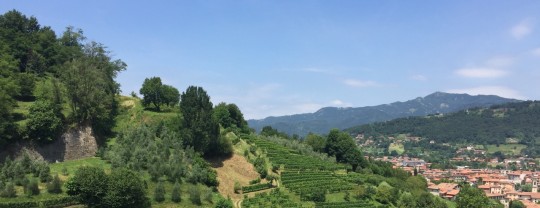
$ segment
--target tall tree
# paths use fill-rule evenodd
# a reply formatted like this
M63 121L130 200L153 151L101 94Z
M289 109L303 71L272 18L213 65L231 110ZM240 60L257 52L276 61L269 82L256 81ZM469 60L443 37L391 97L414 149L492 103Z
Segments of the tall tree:
M172 86L168 85L164 85L162 86L163 98L163 104L165 104L168 106L172 106L177 105L180 99L180 94L178 90Z
M184 141L186 146L192 146L195 150L203 153L207 155L212 155L211 151L209 151L212 146L218 143L219 131L219 124L212 119L213 111L213 105L210 100L210 98L202 87L191 86L181 95L180 108L183 119L183 126L182 130L185 139Z
M143 106L147 107L151 104L153 104L157 110L158 111L160 111L160 106L164 101L163 93L163 89L161 79L160 77L152 77L150 78L146 78L143 83L142 87L139 92L143 97L143 98L142 102Z
M112 60L108 53L103 45L95 42L92 42L84 46L84 56L69 61L64 65L62 73L62 79L67 89L67 95L72 113L71 117L77 122L82 123L89 122L100 131L106 131L110 128L117 104L114 98L119 92L119 84L114 80L119 72L126 68L126 64L120 60Z
M459 193L456 197L456 203L458 208L473 208L494 207L498 207L496 203L492 202L485 194L482 190L465 184L461 189Z

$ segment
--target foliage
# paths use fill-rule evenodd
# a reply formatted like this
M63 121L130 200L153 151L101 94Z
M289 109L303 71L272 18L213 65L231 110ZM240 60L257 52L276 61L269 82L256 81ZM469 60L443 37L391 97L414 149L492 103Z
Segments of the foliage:
M490 207L494 207L492 203L482 190L479 189L468 185L464 185L461 189L459 193L456 197L456 203L458 208L475 208Z
M67 194L73 196L78 196L81 202L82 203L92 207L102 205L107 194L107 188L109 183L109 179L104 170L98 167L93 167L81 166L76 172L74 176L69 179L66 185L67 189Z
M222 149L226 147L220 146L219 137L219 124L212 118L213 114L213 105L210 101L210 98L202 87L189 86L181 96L180 107L183 119L183 127L181 130L185 146L192 146L197 151L209 156L214 156L218 153L222 153Z
M265 183L261 184L256 184L248 186L243 186L242 188L242 192L245 193L253 192L268 189L272 187L273 186L269 183Z
M241 185L238 181L235 181L234 186L233 188L235 193L239 194L243 187Z
M38 195L40 194L40 190L38 186L38 181L35 179L31 179L29 183L27 184L25 188L25 192L27 196L33 196Z
M316 134L311 133L307 135L305 140L306 144L310 145L313 149L315 151L320 152L324 152L326 144L326 142L325 138L321 136Z
M233 203L230 199L220 198L216 203L214 207L215 208L233 208Z
M154 200L157 202L163 202L165 199L165 189L162 181L158 182L156 187L154 191Z
M526 207L523 203L523 202L516 200L512 200L511 202L510 200L509 207L510 208L526 208Z
M115 169L108 177L108 181L107 194L104 199L104 203L106 207L124 207L126 208L149 207L150 204L148 199L146 197L146 191L143 185L142 179L134 172L130 170L124 169Z
M244 119L243 115L238 107L234 104L227 104L223 102L215 106L214 109L213 119L218 123L225 129L231 129L229 128L235 129L238 134L239 130L244 132L248 132L248 127L247 123Z
M27 125L29 137L38 141L47 142L52 141L58 137L61 132L63 123L62 119L62 115L60 111L55 104L47 101L40 101L35 102L30 108Z
M200 205L202 204L201 197L201 191L200 189L197 185L193 185L192 187L191 185L188 191L189 191L189 198L192 203L196 205Z
M13 198L17 196L16 193L15 186L12 182L6 184L3 190L1 190L0 194L0 198L1 197Z
M58 175L55 175L52 180L52 181L47 184L47 189L48 193L57 194L61 193L63 192L62 187L62 182Z
M178 203L181 202L181 191L180 186L178 182L179 181L176 181L172 190L171 195L171 201Z
M332 129L328 135L326 141L325 152L331 156L335 156L337 161L340 162L347 163L351 165L353 170L357 170L357 167L363 168L368 166L368 165L363 156L350 135L344 132L342 132L337 129Z

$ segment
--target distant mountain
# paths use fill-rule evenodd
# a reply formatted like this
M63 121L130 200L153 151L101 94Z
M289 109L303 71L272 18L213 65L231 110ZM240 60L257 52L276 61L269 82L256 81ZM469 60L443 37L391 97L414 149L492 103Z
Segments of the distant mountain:
M353 126L382 121L386 121L398 118L413 116L423 116L431 114L455 112L461 110L476 107L487 107L493 105L520 101L513 99L509 99L491 95L483 95L473 96L466 94L456 94L436 92L425 97L419 97L415 99L404 102L397 102L374 106L351 108L326 107L321 109L314 113L310 113L275 117L269 117L259 120L248 120L249 127L259 131L265 126L270 126L288 134L297 134L301 136L307 135L310 132L321 134L327 133L331 128L345 129Z

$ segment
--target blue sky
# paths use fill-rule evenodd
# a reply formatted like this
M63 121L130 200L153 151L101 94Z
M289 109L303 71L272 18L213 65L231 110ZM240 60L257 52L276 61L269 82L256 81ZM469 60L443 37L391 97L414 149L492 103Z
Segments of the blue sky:
M0 0L0 12L16 9L29 16L37 17L41 25L51 26L59 34L69 25L83 29L88 39L106 44L115 56L128 64L128 69L120 74L117 80L121 83L123 93L137 92L146 77L159 76L163 81L183 91L190 85L204 86L215 104L220 102L237 103L247 118L255 118L313 112L324 106L357 107L403 101L438 91L475 94L493 94L512 98L538 100L540 95L540 1L472 1L468 0L444 1L330 1L305 0L261 1L257 0L203 1L29 1Z

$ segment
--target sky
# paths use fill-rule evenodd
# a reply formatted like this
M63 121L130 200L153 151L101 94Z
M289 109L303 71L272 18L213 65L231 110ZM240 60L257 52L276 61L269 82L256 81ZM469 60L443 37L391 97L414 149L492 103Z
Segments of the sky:
M42 26L50 26L60 35L68 25L82 29L88 40L97 41L107 46L114 58L123 60L129 67L117 77L123 93L138 92L145 78L159 76L165 84L173 85L182 92L190 85L201 86L208 92L214 105L222 102L238 104L247 119L260 119L265 117L314 112L323 107L361 107L409 100L439 91L452 93L489 94L526 100L540 100L540 1L457 0L453 1L361 1L277 0L273 1L255 0L139 1L72 0L68 1L0 0L0 13L15 9L28 16L35 16Z

